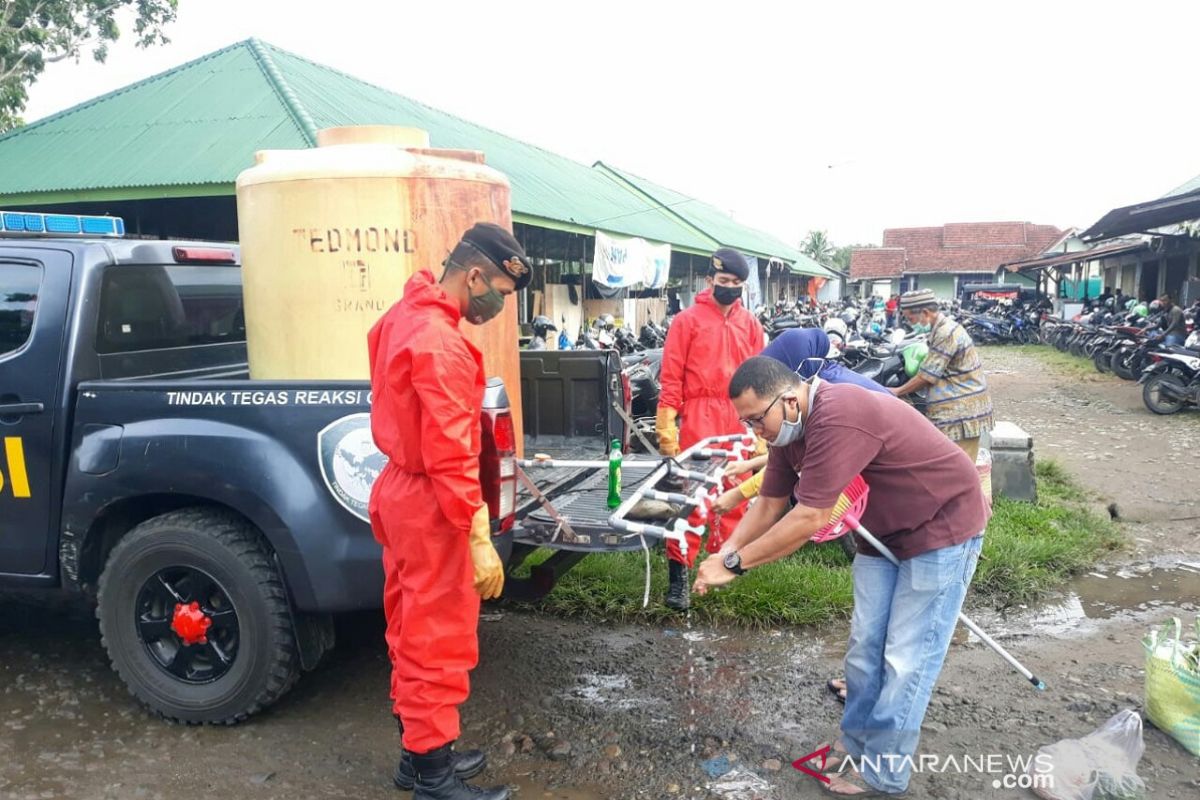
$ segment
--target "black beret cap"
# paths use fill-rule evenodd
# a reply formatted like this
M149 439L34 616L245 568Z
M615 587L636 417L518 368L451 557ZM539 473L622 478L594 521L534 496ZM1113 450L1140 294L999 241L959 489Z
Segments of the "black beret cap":
M532 266L522 246L509 231L496 224L479 222L462 235L461 243L468 245L486 257L498 268L514 280L517 291L525 288L530 281L532 274Z
M713 254L711 271L715 274L717 272L725 272L733 275L740 280L745 281L749 276L749 265L745 257L737 251L730 248L720 248Z

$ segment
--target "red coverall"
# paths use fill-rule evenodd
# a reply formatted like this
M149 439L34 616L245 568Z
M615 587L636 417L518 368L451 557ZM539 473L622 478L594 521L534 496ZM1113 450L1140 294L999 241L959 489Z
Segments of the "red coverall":
M384 550L386 637L392 667L391 698L404 727L403 744L409 752L426 753L459 738L459 706L469 695L468 671L478 663L477 630L480 598L473 586L474 569L467 541L473 515L484 505L479 478L480 418L485 385L482 355L459 331L460 311L427 270L421 270L407 282L403 297L374 326L368 335L373 399L371 422L374 441L389 460L372 489L369 508L373 534Z
M738 300L726 316L712 297L712 290L706 289L698 294L694 305L675 317L669 328L661 364L659 405L676 409L679 415L679 445L681 452L707 436L745 433L744 428L728 395L729 382L736 369L747 359L762 351L764 344L764 332L758 320ZM710 527L709 550L714 553L735 528L744 510L740 508L721 517L718 526ZM700 542L699 536L689 535L687 561L689 567L695 564ZM666 544L668 559L678 562L684 562L677 543L670 541Z

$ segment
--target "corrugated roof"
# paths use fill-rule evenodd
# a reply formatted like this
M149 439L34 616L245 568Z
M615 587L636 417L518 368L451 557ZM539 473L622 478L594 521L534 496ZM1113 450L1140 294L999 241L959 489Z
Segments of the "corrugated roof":
M1125 242L1083 250L1047 255L1004 264L999 268L1011 272L1034 271L1077 263L1091 261L1145 250L1149 247L1144 241Z
M0 194L12 195L37 192L74 191L128 187L231 183L239 171L251 164L254 149L304 147L302 133L264 75L248 45L243 43L214 53L0 136Z
M718 209L705 202L660 185L649 180L601 162L596 162L594 167L628 186L635 192L661 205L680 219L715 242L715 246L728 246L753 255L770 258L774 257L789 263L794 273L833 278L830 271L808 256L771 235L740 223Z
M1185 183L1173 189L1162 197L1168 198L1191 193L1200 190L1200 174Z
M393 124L425 128L434 147L482 150L490 164L510 177L514 213L583 228L637 236L702 253L711 252L713 242L656 204L636 195L598 170L459 118L252 38L0 136L0 202L11 204L30 194L70 193L75 201L102 190L202 186L231 189L237 174L252 164L255 150L311 147L316 128L353 124Z

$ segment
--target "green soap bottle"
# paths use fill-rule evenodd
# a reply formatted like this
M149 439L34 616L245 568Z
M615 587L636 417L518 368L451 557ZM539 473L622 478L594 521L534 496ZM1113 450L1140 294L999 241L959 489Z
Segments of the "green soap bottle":
M623 457L619 440L613 439L609 456L609 473L607 507L613 510L621 505L622 461Z

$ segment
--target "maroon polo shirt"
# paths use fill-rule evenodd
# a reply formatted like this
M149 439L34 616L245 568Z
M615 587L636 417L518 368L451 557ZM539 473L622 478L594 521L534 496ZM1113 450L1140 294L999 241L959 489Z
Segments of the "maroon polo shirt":
M990 512L981 489L977 470L966 454L910 405L890 395L871 392L854 385L820 382L812 396L810 413L805 416L802 439L786 447L771 447L761 495L778 498L795 494L799 503L814 508L834 507L842 490L860 473L870 488L869 502L860 522L902 561L935 549L961 543L984 531ZM874 549L860 542L859 553L878 556Z

